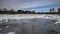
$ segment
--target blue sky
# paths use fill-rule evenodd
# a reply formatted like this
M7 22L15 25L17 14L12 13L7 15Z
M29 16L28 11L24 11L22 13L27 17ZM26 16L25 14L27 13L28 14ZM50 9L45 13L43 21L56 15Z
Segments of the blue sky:
M19 10L17 9L25 10L34 11L38 12L38 11L42 12L46 12L49 11L50 8L55 8L56 10L59 6L60 8L60 0L0 0L0 8L4 8L11 9Z

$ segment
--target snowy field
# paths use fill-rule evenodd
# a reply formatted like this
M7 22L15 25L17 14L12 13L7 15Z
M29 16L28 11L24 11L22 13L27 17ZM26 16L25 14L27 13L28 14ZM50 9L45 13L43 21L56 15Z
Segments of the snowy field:
M60 15L56 14L58 15L54 14L56 15L50 14L47 15L46 13L45 15L43 14L39 15L41 14L16 14L12 15L6 14L0 14L0 22L2 20L6 20L7 22L7 19L11 19L11 21L14 20L24 19L28 19L39 18L48 19L59 20L55 23L59 23L60 21Z
M12 24L12 25L6 26L6 28L0 28L0 32L1 34L60 34L60 15L59 14L56 15L56 14L14 14L14 15L9 15L9 14L0 14L0 24L2 24L3 22L8 24ZM15 27L14 25L16 25ZM4 32L1 32L4 31ZM9 28L7 29L7 28ZM4 29L4 30L3 30Z

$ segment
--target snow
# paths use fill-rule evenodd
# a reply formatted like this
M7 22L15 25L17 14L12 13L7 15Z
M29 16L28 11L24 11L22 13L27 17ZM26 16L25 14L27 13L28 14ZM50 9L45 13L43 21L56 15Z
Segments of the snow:
M30 19L35 18L39 18L50 19L57 20L59 21L54 24L60 23L60 16L58 15L50 15L44 14L46 15L42 14L43 15L35 14L36 15L32 14L16 14L12 15L4 14L0 14L0 22L2 20L6 20L6 22L8 22L7 19L13 19L11 21L15 19Z
M8 34L15 34L15 32L7 32L9 33L5 33Z
M25 30L25 34L26 34L27 31L27 34L35 34L33 33L38 34L45 34L46 31L52 29L56 31L60 34L60 27L59 29L60 25L58 25L56 24L60 23L60 16L59 15L55 15L49 14L50 15L44 14L39 15L41 14L16 14L12 15L4 14L5 15L1 14L0 15L0 21L2 24L2 20L3 21L9 23L20 23L18 24L19 26L17 27L23 26L26 31ZM15 32L9 32L6 34L15 34ZM54 24L52 23L53 21L51 20L57 20ZM55 23L56 25L56 26L54 25ZM19 29L18 27L17 29ZM4 20L5 20L6 21L4 21ZM8 28L8 27L7 26L7 28ZM33 30L34 30L34 31L33 32ZM19 33L20 33L20 32L19 31Z

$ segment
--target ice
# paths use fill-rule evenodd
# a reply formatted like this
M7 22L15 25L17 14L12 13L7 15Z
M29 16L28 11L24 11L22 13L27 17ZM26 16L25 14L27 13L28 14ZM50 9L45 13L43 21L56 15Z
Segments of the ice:
M54 20L58 20L58 22L55 23L56 24L60 22L60 16L59 15L47 15L47 14L44 15L44 14L40 15L40 14L35 14L35 15L34 14L14 14L14 15L9 15L9 14L0 14L0 22L1 20L6 20L6 22L8 22L8 20L7 19L9 19L10 21L13 21L17 19L32 19L32 18L44 18L44 19L54 19ZM10 19L11 19L11 20Z
M60 23L60 16L59 15L55 15L49 14L50 15L44 14L16 14L12 15L4 14L6 15L0 14L0 22L1 24L4 20L4 22L15 24L13 23L18 23L18 26L16 26L18 30L19 29L20 31L20 28L18 27L23 26L26 31L25 30L25 34L26 34L27 31L27 34L45 34L46 31L52 29L56 31L60 34L60 25L57 23ZM9 32L6 34L10 34L11 33L12 34L14 32ZM9 28L10 26L9 27L7 26L6 28ZM14 27L12 26L11 28L14 28L15 26ZM17 32L17 33L21 33L19 32L21 31ZM57 24L58 24L58 25L57 26Z

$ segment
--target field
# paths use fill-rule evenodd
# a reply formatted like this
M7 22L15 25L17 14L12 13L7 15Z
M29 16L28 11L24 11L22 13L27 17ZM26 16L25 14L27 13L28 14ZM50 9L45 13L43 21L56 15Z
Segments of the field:
M60 14L12 14L14 15L10 14L0 14L0 33L3 34L60 34Z

